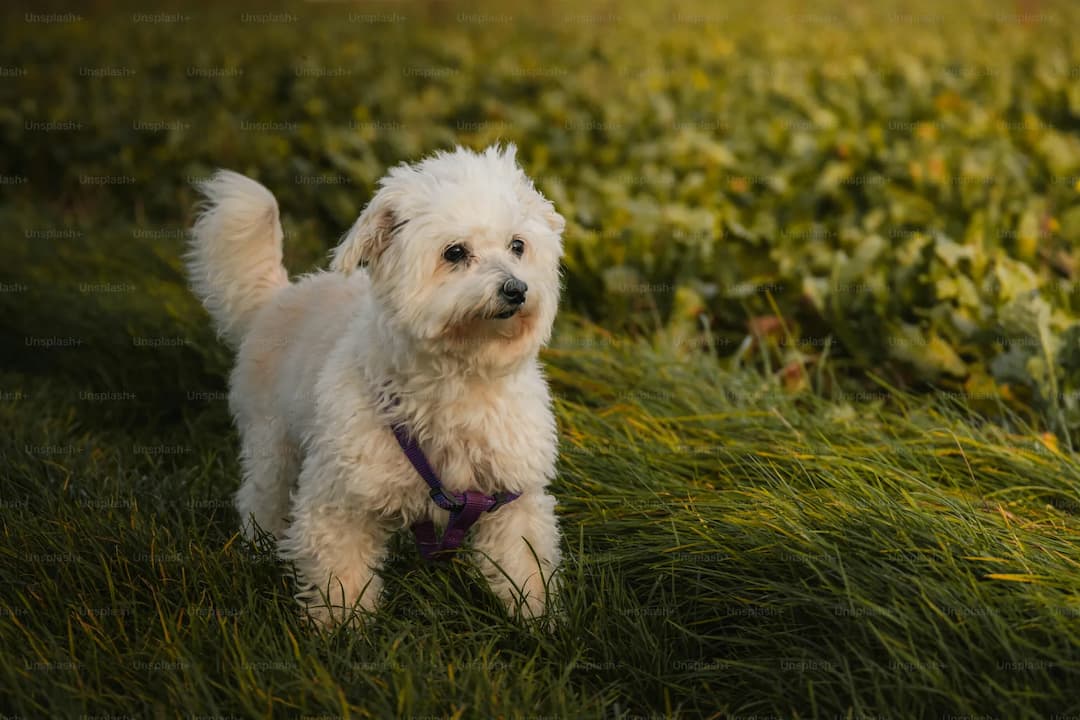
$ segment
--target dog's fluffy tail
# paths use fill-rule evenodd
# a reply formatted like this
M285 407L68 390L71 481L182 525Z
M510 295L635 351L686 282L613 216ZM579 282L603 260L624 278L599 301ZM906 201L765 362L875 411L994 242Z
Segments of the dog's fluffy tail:
M191 233L186 261L193 290L213 319L218 331L234 348L239 346L259 309L279 289L289 284L287 272L281 263L283 234L276 200L271 192L258 182L232 171L220 170L209 179L196 185L205 198Z

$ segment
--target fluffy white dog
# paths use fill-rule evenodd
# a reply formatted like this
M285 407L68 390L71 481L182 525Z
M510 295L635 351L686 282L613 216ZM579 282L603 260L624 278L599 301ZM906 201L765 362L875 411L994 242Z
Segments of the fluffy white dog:
M349 619L354 608L374 609L382 585L378 572L392 532L432 518L445 524L449 513L435 505L424 481L395 438L393 427L406 428L450 493L519 493L521 497L480 516L470 534L486 578L510 609L541 615L560 555L554 498L545 491L554 474L557 440L549 393L536 356L549 337L556 312L564 220L517 165L514 146L477 152L459 148L391 169L367 207L333 252L330 271L306 276L291 284L282 263L282 233L276 200L265 187L242 175L222 170L199 187L206 199L192 231L188 264L194 290L237 355L228 400L242 439L243 480L235 499L247 535L254 538L255 524L277 536L281 556L295 564L302 584L297 598L321 625Z

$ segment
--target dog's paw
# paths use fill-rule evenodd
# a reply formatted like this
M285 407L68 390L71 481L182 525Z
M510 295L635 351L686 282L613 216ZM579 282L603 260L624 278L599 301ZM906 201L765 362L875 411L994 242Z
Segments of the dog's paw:
M342 627L362 631L373 609L362 604L359 600L351 605L346 604L340 593L333 597L309 587L299 592L294 596L298 604L302 624L313 630L324 632L331 632Z
M339 605L329 605L317 602L315 603L302 603L300 607L301 621L305 626L314 631L328 633L344 628L357 632L362 632L365 628L367 620L364 611L359 608L343 607Z
M543 583L538 580L530 579L523 588L504 586L499 593L510 615L517 620L529 626L541 627L548 632L554 632L555 628L565 620L565 611L557 596L557 587L554 582Z

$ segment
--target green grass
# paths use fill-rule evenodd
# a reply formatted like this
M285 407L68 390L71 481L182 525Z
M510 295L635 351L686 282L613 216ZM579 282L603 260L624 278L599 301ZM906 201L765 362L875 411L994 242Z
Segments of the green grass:
M730 373L707 355L682 356L661 341L631 343L564 321L546 360L556 396L563 448L556 491L565 536L564 619L553 632L512 622L466 564L427 569L403 536L387 570L387 597L365 632L319 636L304 628L291 598L289 572L266 550L240 541L228 496L237 483L236 445L222 400L193 401L176 416L137 424L106 403L77 399L86 387L77 372L8 372L2 384L23 394L3 401L3 547L0 551L0 698L9 711L29 717L93 714L184 714L515 717L520 716L607 717L651 715L928 716L942 713L1032 717L1079 712L1080 635L1080 465L1031 434L977 426L959 408L894 394L887 404L791 397L754 372ZM127 392L109 368L100 368L95 392ZM155 382L163 389L183 382L164 360Z

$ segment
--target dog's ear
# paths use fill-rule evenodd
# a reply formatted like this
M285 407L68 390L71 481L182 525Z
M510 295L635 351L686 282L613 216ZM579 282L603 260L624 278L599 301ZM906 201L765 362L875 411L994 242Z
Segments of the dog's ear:
M565 228L565 218L557 212L552 202L546 198L522 172L521 176L524 187L525 202L532 213L541 218L551 231L558 235L562 234Z
M542 216L549 227L553 232L559 235L563 233L566 224L565 219L561 214L556 211L553 203L542 195L538 190L536 193L539 198Z
M386 248L392 235L403 223L397 216L388 198L385 190L380 190L366 207L336 248L332 251L331 270L347 274L353 272L361 263L366 264L375 261Z
M517 175L519 187L519 197L523 197L526 204L531 210L539 215L552 232L561 235L565 228L565 218L556 211L553 203L545 197L535 185L534 181L525 172L516 159L517 147L513 142L502 147L495 145L491 146L485 151L489 156L493 156L508 164Z

